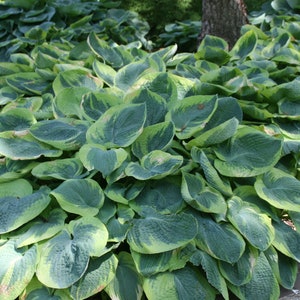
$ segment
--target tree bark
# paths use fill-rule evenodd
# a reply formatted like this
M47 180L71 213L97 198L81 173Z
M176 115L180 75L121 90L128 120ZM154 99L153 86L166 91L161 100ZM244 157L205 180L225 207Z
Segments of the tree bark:
M220 37L224 39L228 42L229 48L233 48L232 47L240 36L240 30L243 25L248 23L247 13L245 4L243 0L202 0L202 28L199 37L199 43L207 34Z

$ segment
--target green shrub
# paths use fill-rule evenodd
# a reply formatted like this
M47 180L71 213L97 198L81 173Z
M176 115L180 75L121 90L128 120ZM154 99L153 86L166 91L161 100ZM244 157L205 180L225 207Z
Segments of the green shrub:
M233 292L239 299L278 299L281 286L291 290L296 279L300 257L300 207L299 154L300 150L299 123L299 74L300 58L297 31L290 31L300 15L295 14L267 32L250 24L244 27L242 36L230 52L225 41L216 37L206 36L196 53L176 54L176 45L150 53L137 47L113 44L101 38L101 33L89 32L86 44L79 43L76 38L52 40L26 47L27 52L12 51L7 61L0 63L0 300L29 299L86 299L92 296L114 299L214 299L218 293L225 299L230 299ZM294 228L286 224L286 219L293 223Z

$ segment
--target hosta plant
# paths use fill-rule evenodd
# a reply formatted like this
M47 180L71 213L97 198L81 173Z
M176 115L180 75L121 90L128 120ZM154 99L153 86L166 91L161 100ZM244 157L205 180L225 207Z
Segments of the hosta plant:
M299 41L285 25L266 32L252 25L243 28L243 34L230 52L224 40L208 35L195 53L176 54L176 45L150 53L136 47L112 46L93 31L88 36L83 54L75 41L45 42L13 53L6 62L0 62L0 292L0 300L27 299L87 299L95 295L100 299L214 299L218 296L229 300L234 293L239 299L278 299L281 287L293 289L300 260L300 240L299 121L300 117L299 94Z

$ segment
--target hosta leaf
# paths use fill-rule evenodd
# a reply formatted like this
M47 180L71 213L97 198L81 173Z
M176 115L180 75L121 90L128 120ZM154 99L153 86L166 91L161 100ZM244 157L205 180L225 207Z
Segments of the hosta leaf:
M71 291L72 299L78 300L85 299L99 292L104 289L115 276L118 263L117 257L113 254L110 253L105 255L98 258L94 258L90 260L88 267L83 277L73 285L71 287Z
M19 248L25 246L36 243L43 240L50 238L63 229L65 220L67 218L67 214L61 209L58 208L53 210L47 215L45 219L36 220L28 224L28 230L20 235L19 234L15 245Z
M205 212L216 213L225 213L227 208L225 200L222 195L212 188L205 185L205 181L203 179L200 175L195 175L187 173L183 173L182 179L181 192L183 199L191 206L197 210Z
M30 132L34 137L40 141L62 150L75 150L79 148L85 141L85 134L87 130L87 124L71 119L64 119L62 118L58 120L46 120L40 121L36 123L30 128Z
M17 298L22 292L35 273L35 270L38 259L37 247L33 246L27 250L26 248L18 249L15 246L15 240L8 240L4 245L0 246L0 285L1 287L0 300L13 300Z
M39 142L35 139L27 132L23 132L17 133L18 132L7 131L9 132L0 133L0 153L5 156L15 160L18 159L24 160L31 159L35 159L41 156L51 157L55 157L60 156L62 152L60 150L56 150L49 146L45 144Z
M258 195L273 206L283 209L288 210L300 212L300 201L299 197L300 191L300 181L293 176L286 173L278 169L273 168L273 169L266 173L258 177L255 183L255 189Z
M82 246L82 244L77 244L66 230L63 230L62 232L51 239L44 244L42 250L40 260L37 267L36 274L40 282L49 287L56 288L66 288L72 285L82 277L88 267L89 259L89 250Z
M223 277L231 283L236 286L240 286L248 283L251 279L254 267L259 253L257 249L252 247L245 247L245 251L237 262L233 264L225 261L219 260L219 267Z
M233 47L230 53L232 56L231 60L242 60L249 56L253 52L256 47L258 38L254 30L249 30L249 31L242 35Z
M223 194L223 195L228 196L232 195L232 190L229 182L226 178L222 178L218 173L209 160L206 155L204 151L200 150L200 152L198 148L192 148L191 154L194 161L198 162L201 166L204 173L204 175L208 183L213 187Z
M300 239L300 234L289 226L282 222L279 223L275 222L273 224L275 231L275 238L273 242L273 246L279 251L285 255L294 259L295 260L299 263L300 261L300 251L299 247Z
M133 104L131 105L125 104L113 107L109 109L88 129L87 134L87 141L90 143L100 144L108 148L117 147L126 147L132 144L137 137L142 133L142 131L146 117L146 110L144 104Z
M108 65L105 64L98 61L99 60L94 60L93 65L93 69L98 77L102 80L109 86L113 86L114 84L114 79L117 73L113 68Z
M19 131L26 130L32 125L37 122L36 121L36 120L32 112L31 113L28 109L22 108L15 108L1 113L0 118L0 131Z
M51 193L57 200L63 209L69 212L81 215L82 216L95 216L99 211L103 204L104 200L104 194L100 186L95 180L91 179L70 179L65 181L56 188Z
M217 104L217 98L214 96L192 96L177 102L173 107L168 115L168 119L169 119L174 123L176 131L176 136L181 139L186 139L201 131L213 113L216 108Z
M250 205L241 200L239 197L232 197L228 202L228 211L227 216L229 220L246 239L255 247L262 251L266 250L271 244L274 238L274 229L271 223L271 219L267 215L260 213Z
M81 106L84 112L84 116L90 119L95 121L96 120L107 110L111 107L121 104L121 100L116 95L108 93L98 92L88 92L82 96Z
M0 199L0 233L4 233L9 232L17 228L31 220L37 216L47 207L50 202L49 194L50 190L44 186L37 191L32 194L25 196L20 198L15 196L7 196Z
M78 158L67 158L63 159L52 160L46 162L42 162L32 169L32 175L38 178L45 179L51 179L53 178L65 180L70 179L74 179L82 177L83 166L81 162Z
M200 263L205 272L208 282L219 291L222 295L224 299L229 300L229 297L226 282L224 278L220 272L217 261L212 257L206 253L200 250L197 250L194 254L191 260L191 262L197 266L198 266ZM195 263L195 259L196 261L198 263Z
M121 148L117 149L112 149L108 150L104 147L100 145L96 144L86 144L81 148L79 152L79 156L82 162L86 169L91 170L97 170L101 172L104 177L108 176L110 174L119 167L120 167L122 163L127 159L128 154L125 150Z
M7 197L17 197L19 198L27 196L31 194L32 194L33 189L31 184L26 180L21 178L21 179L12 180L7 182L0 183L0 198Z
M151 276L155 274L167 271L171 271L183 268L187 263L191 257L195 250L195 247L189 244L186 247L175 249L174 250L161 253L153 254L141 254L132 250L131 251L132 257L139 273L146 277Z
M72 232L73 238L73 242L77 245L85 249L89 254L91 256L97 257L101 255L103 250L107 243L108 239L108 232L105 226L98 218L87 216L88 217L83 217L70 222L68 225L68 229L71 234Z
M262 52L262 53L265 57L269 59L273 57L281 48L285 47L289 44L291 37L287 32L285 32L277 37L265 47L264 48Z
M19 94L12 88L8 86L3 86L5 87L0 88L0 105L4 105L6 104L14 101L18 98Z
M128 252L121 252L118 256L118 264L115 276L108 284L105 289L106 293L110 296L111 299L126 300L140 300L143 294L142 283L142 278L137 271L131 256Z
M175 172L182 165L183 161L183 157L178 155L175 156L160 150L154 150L142 158L140 163L134 162L129 163L125 170L126 176L131 176L137 179L142 180L146 180L151 178L154 179L159 179L164 177Z
M35 165L35 163L31 161L12 160L6 157L5 161L0 161L0 183L9 181L14 180L23 176L31 171L31 170Z
M90 89L89 89L85 87L77 86L75 87L70 87L63 89L58 93L54 99L54 109L55 113L61 117L73 117L75 116L81 118L83 114L81 105L83 97L86 93L90 92Z
M33 72L26 72L22 73L23 72L11 75L10 75L6 77L7 84L15 90L20 93L28 95L41 95L48 90L50 85L49 82L40 77L37 73Z
M59 73L53 82L53 88L54 92L56 95L60 93L63 89L73 87L84 87L92 91L94 91L99 90L102 86L103 85L102 81L88 73L82 70L66 70L68 71L61 72Z
M146 127L141 134L135 141L132 145L132 151L135 156L141 159L145 155L154 150L165 150L170 144L173 139L174 135L174 127L173 123L166 121L167 122L160 123Z
M196 220L188 214L183 213L168 215L162 215L154 213L151 215L148 214L144 219L138 219L134 221L134 226L128 231L127 240L130 246L134 251L145 254L152 254L164 252L184 246L194 239L197 233L197 227ZM177 234L170 235L170 231Z
M239 232L235 230L233 226L227 223L219 223L215 222L212 218L202 215L198 213L193 213L193 215L196 219L198 224L198 232L195 240L198 247L209 254L213 257L230 263L234 263L238 261L243 253L245 249L245 242Z
M167 111L167 104L164 98L155 92L149 91L148 88L146 89L138 90L133 92L126 96L126 101L136 104L141 103L145 103L146 105L146 116L145 127L151 125L162 122L165 120L165 115Z
M139 192L129 204L135 211L142 214L144 208L150 207L154 209L158 212L164 214L177 213L182 210L185 205L181 195L180 188L181 183L179 178L166 177L160 180L147 181L145 186L140 187Z
M143 286L146 295L148 299L154 300L158 300L163 299L168 300L191 299L189 300L206 299L215 299L216 291L210 285L205 278L198 269L191 267L185 267L185 268L171 272L166 272L162 273L146 278L145 278Z
M89 46L94 53L99 56L106 62L109 64L114 68L118 68L122 67L124 62L123 61L121 56L116 50L114 47L109 46L107 42L102 39L98 38L94 32L92 32L88 37L87 41Z
M265 134L253 128L245 126L238 129L236 134L227 142L225 142L216 148L215 152L218 158L215 161L215 168L223 175L234 177L250 177L264 173L270 170L278 161L281 155L282 140Z
M238 128L239 122L236 118L232 118L217 126L209 130L202 132L195 138L191 140L186 144L186 147L189 151L193 146L200 147L206 147L223 142L232 137L236 132Z
M229 284L230 289L238 298L242 300L251 299L260 299L264 300L273 299L278 299L280 294L280 290L279 285L267 260L263 252L262 251L257 260L255 265L254 265L252 277L250 281L244 285L238 286L233 285Z
M299 52L295 49L285 47L278 50L272 60L278 63L282 63L287 64L299 66L300 65L299 60L300 60L300 56Z

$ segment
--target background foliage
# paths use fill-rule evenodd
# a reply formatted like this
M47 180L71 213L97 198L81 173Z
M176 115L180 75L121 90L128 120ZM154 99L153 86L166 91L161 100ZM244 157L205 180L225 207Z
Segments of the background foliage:
M229 300L234 293L239 299L278 299L281 286L291 290L295 281L300 260L299 244L300 240L299 123L300 116L299 97L299 4L294 1L274 0L252 19L253 24L243 27L241 37L230 52L225 40L207 35L195 53L177 53L177 45L172 45L152 52L146 51L144 23L136 20L142 27L133 27L133 15L115 10L110 2L78 2L70 11L69 2L54 0L29 9L21 5L2 5L1 39L0 88L0 299L87 299L93 296L114 299L215 299L217 295ZM64 10L70 12L62 19Z

